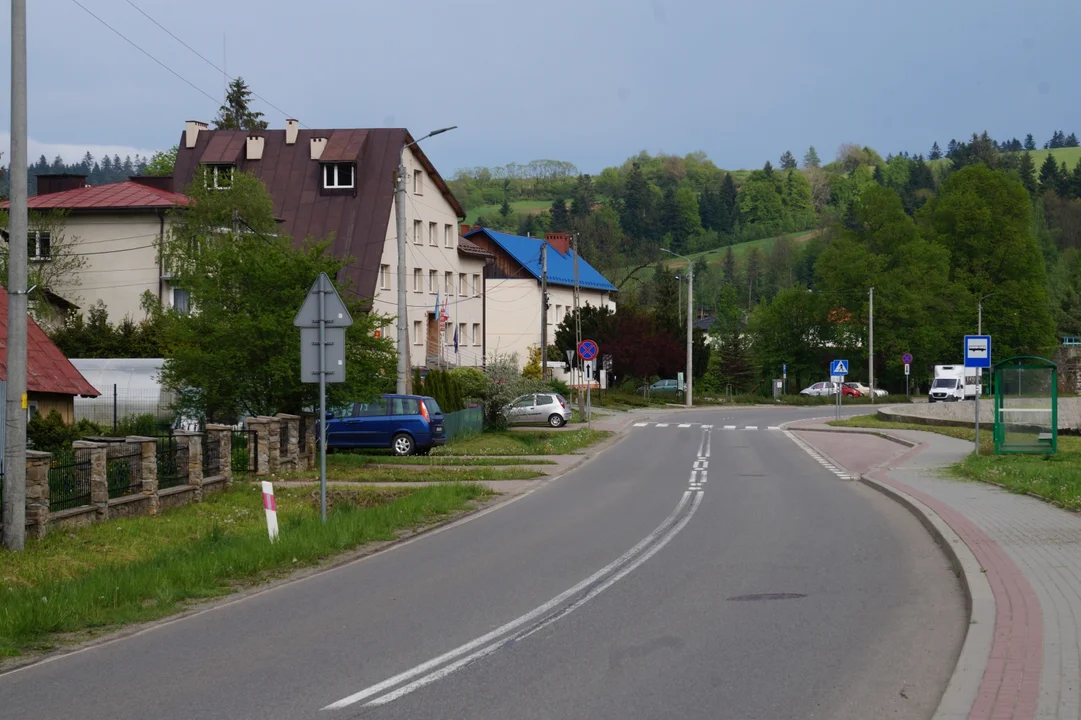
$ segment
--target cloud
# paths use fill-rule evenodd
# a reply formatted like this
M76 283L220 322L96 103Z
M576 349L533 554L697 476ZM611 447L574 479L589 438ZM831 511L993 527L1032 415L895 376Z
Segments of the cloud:
M68 164L80 161L88 150L97 159L107 156L117 155L120 157L140 155L149 157L157 150L120 145L76 144L43 142L30 138L28 142L28 161L32 164L43 154L50 163L58 155ZM0 131L0 150L3 154L0 164L6 166L10 164L10 133L6 131Z

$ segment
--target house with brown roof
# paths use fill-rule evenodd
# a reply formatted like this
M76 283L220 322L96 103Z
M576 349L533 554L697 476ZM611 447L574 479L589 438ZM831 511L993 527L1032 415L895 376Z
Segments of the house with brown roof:
M32 318L28 318L27 331L27 399L30 412L46 415L52 410L56 410L68 425L74 421L74 397L98 397L100 393L82 375L47 336ZM0 286L0 381L7 381L7 341L8 295L6 290Z
M270 192L281 227L298 245L309 238L331 239L331 252L350 261L339 280L348 285L348 292L369 301L373 311L396 317L398 283L404 283L408 292L409 351L412 365L482 365L484 354L483 268L490 253L459 237L459 221L466 213L418 144L403 151L408 181L406 200L406 277L398 278L394 189L400 152L415 139L404 128L302 130L296 120L286 120L286 128L255 131L209 130L206 124L188 120L180 140L172 190L181 192L198 177L217 187L229 187L233 172L247 172L262 180ZM380 331L396 337L394 322Z
M142 317L141 299L149 291L165 307L188 305L184 291L172 287L162 264L159 242L168 230L170 210L187 205L188 197L172 192L172 178L134 177L129 180L97 186L88 186L84 175L58 174L38 176L38 194L28 199L31 223L28 239L28 259L31 264L53 262L55 250L63 243L64 251L81 258L81 267L59 274L48 290L56 305L81 308L84 312L99 301L105 305L114 323L129 315L136 320ZM34 215L45 216L51 211L62 211L65 215L61 229L49 223L47 227L34 227ZM63 238L52 236L59 231Z

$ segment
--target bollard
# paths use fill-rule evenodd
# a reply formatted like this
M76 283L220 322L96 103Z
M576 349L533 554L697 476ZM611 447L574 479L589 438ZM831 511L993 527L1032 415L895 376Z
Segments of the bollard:
M263 504L265 510L269 537L272 543L278 538L278 525L276 515L276 505L272 483L267 481L261 481L262 488Z

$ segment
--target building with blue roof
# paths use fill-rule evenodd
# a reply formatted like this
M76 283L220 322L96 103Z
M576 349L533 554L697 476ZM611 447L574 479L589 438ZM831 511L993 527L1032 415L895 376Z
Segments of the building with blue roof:
M548 233L544 238L524 237L476 227L462 235L468 240L491 254L484 271L485 324L485 356L517 354L520 367L526 363L530 348L540 347L542 330L541 249L547 245L548 321L548 343L553 345L556 327L573 311L573 291L575 283L575 253L567 233ZM611 282L580 256L577 260L580 305L615 308L613 296L617 289Z

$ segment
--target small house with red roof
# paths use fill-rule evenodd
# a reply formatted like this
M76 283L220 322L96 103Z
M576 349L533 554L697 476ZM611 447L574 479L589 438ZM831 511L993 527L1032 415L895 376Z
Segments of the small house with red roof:
M134 177L126 181L88 187L85 176L70 174L38 175L38 194L27 200L32 220L28 241L28 258L31 263L51 262L54 248L62 239L50 237L53 231L33 227L34 214L64 211L63 240L66 252L77 254L83 261L82 267L64 275L53 286L44 289L54 298L60 298L85 312L99 301L105 304L113 323L130 315L135 321L142 318L141 299L148 290L164 307L187 306L185 292L170 285L168 275L163 269L159 242L168 231L170 210L188 205L188 197L172 191L172 179L168 177Z
M74 422L74 397L97 397L101 394L93 387L43 331L32 318L28 318L27 331L27 397L30 411L44 416L53 410L57 411L67 424ZM7 341L8 295L6 290L0 287L0 380L7 381Z

